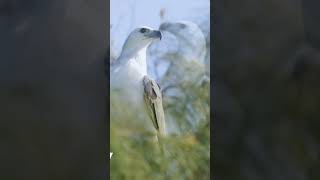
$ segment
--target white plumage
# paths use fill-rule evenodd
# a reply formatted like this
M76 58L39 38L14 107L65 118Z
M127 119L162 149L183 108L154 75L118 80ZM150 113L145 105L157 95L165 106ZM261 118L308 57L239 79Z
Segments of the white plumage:
M147 73L146 52L149 45L156 39L161 39L161 33L148 27L136 28L130 35L125 42L120 57L111 65L111 77L110 81L111 91L111 106L112 110L111 113L116 113L120 114L119 119L121 120L125 119L128 120L126 114L135 115L134 117L130 117L129 121L144 121L139 123L144 125L145 130L152 132L158 132L162 133L164 125L165 124L164 119L162 104L162 100L161 93L151 94L154 92L160 92L160 88L152 86L153 79L147 78ZM120 109L113 108L113 104L120 104Z

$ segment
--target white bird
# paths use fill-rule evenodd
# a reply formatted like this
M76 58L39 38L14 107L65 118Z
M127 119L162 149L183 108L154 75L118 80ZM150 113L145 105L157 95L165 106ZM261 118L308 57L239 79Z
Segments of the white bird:
M176 22L165 22L160 25L159 29L164 32L168 32L174 35L178 43L178 48L176 52L177 53L181 56L179 59L187 61L195 61L199 62L204 63L206 54L206 40L204 35L202 31L197 24L194 23L189 21L180 21Z
M163 34L164 38L162 42L156 44L156 48L149 64L152 73L159 77L157 78L162 80L162 84L166 90L168 86L176 85L185 82L199 82L200 85L203 78L208 75L210 71L209 67L209 63L206 62L207 56L207 45L205 37L202 31L197 24L189 21L179 21L177 22L166 22L161 24L159 28Z
M188 122L192 127L196 127L196 124L200 122L200 119L206 119L201 115L205 114L199 110L196 98L199 94L199 89L206 89L208 84L210 81L209 75L210 69L206 61L207 57L207 43L204 34L197 24L189 21L179 21L175 22L165 22L161 24L159 28L163 34L164 38L161 42L154 44L151 58L149 65L150 68L160 81L163 88L163 93L166 97L164 101L166 105L166 119L168 119L168 133L179 133L180 124L179 120L174 116L179 112L185 112L181 115L181 119ZM182 106L177 106L176 101L184 105Z
M205 61L206 61L207 50L206 41L205 37L202 31L197 24L189 21L179 21L177 22L166 22L161 24L159 28L161 31L170 33L170 34L174 35L176 42L177 40L178 47L175 53L175 59L171 62L174 67L171 67L175 69L177 68L181 69L183 76L187 76L191 78L191 81L196 81L192 78L195 76L199 76L193 72L202 72L204 73L209 66ZM188 68L192 66L192 71ZM207 70L209 73L209 68Z
M157 83L148 76L147 71L146 53L149 46L153 41L162 37L161 32L145 26L132 31L127 38L123 46L122 51L118 59L113 64L111 67L110 89L111 87L111 104L120 104L120 108L117 113L124 114L124 116L118 119L127 118L125 114L137 115L134 117L130 117L129 121L144 121L140 124L143 124L145 129L159 136L165 134L165 119L162 104L162 96L160 88Z

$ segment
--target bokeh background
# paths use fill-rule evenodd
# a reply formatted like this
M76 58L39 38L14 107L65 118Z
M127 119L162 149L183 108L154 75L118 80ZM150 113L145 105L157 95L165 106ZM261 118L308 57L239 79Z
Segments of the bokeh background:
M53 0L44 1L40 0L0 0L0 122L1 126L0 135L0 179L13 180L23 179L28 180L68 180L72 179L83 180L91 179L98 180L105 180L107 176L107 144L108 140L107 133L109 129L106 114L106 98L107 94L106 79L104 72L104 61L108 47L109 37L109 9L107 1L95 0L86 1L72 0L57 1Z
M110 167L111 179L200 179L209 179L210 171L209 161L210 157L210 68L208 68L210 64L210 1L206 0L195 1L191 0L184 1L178 0L151 1L145 0L111 0L110 29L110 57L111 65L118 57L125 39L133 29L142 26L148 26L157 30L163 22L190 21L198 25L203 36L194 43L203 42L200 50L204 56L193 59L191 64L176 47L187 48L188 44L176 43L180 41L167 34L163 34L163 39L151 45L147 53L148 74L159 83L162 89L168 136L162 140L166 150L165 155L161 154L157 146L145 140L144 136L135 132L143 132L142 128L131 122L140 120L129 118L137 116L127 113L127 119L117 119L117 113L126 113L126 107L121 107L122 111L110 110L111 122L111 134L110 150L114 153L113 157L110 161Z
M213 15L214 28L213 33L213 66L215 98L212 102L215 106L214 137L213 178L221 180L301 180L320 179L320 120L320 86L319 82L320 72L319 9L319 1L311 0L244 0L240 1L232 0L216 0L214 4Z

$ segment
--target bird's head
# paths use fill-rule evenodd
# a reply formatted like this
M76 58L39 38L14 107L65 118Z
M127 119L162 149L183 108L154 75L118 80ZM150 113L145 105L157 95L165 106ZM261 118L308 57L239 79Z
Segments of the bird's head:
M166 31L171 33L177 36L178 34L179 36L183 35L187 37L193 36L198 34L202 34L202 32L200 28L195 23L188 21L180 21L178 22L165 22L160 25L159 29L162 31Z
M168 33L174 36L176 41L178 42L178 52L187 59L199 59L203 60L205 58L206 52L206 40L204 35L202 31L198 25L192 22L188 21L179 21L177 22L165 22L160 25L159 30L161 30L164 34L165 37L167 32Z
M154 40L159 39L161 40L162 36L161 32L157 30L155 30L149 27L143 26L144 27L137 28L132 31L127 38L122 49L123 53L127 53L128 50L130 52L128 53L133 53L139 51L144 48L147 48Z

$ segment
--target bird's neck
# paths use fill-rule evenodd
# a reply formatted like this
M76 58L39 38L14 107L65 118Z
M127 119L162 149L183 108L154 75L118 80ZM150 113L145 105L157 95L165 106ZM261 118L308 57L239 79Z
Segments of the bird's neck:
M121 54L119 58L122 61L119 63L127 63L129 61L135 61L141 68L144 72L147 72L146 55L147 50L147 46L141 49L137 50L138 49L132 49L124 48L122 49L126 49L121 52Z

